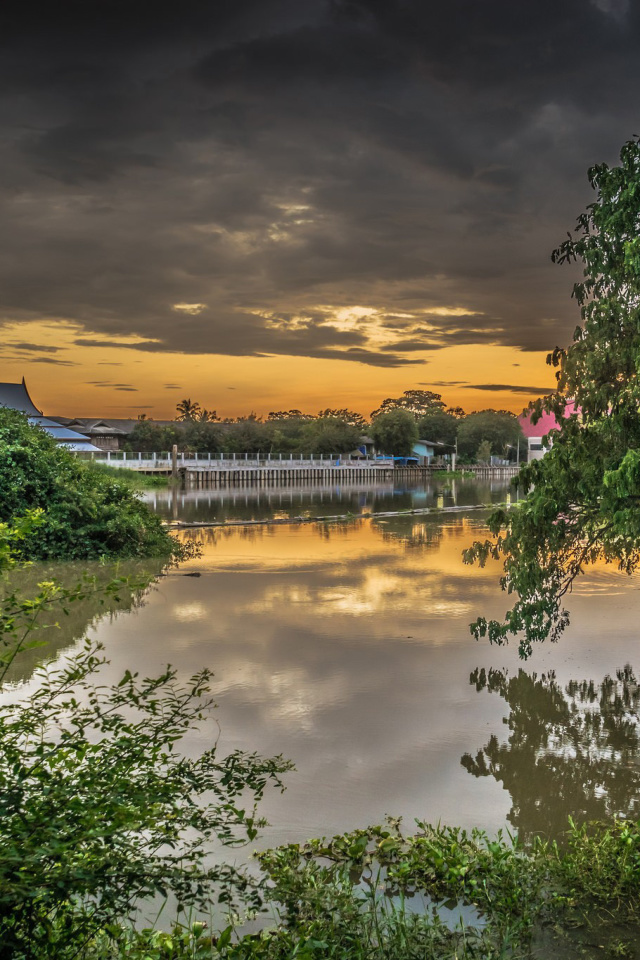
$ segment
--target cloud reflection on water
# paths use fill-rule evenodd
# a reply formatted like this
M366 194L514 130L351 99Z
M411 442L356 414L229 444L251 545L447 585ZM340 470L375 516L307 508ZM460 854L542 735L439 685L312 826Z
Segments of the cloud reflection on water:
M110 662L104 679L118 680L126 668L150 675L172 662L185 679L204 665L214 670L223 750L238 747L269 754L282 753L296 762L285 797L268 797L263 810L273 824L261 842L269 844L348 829L392 814L496 829L507 824L510 809L536 800L535 765L517 781L523 800L507 777L469 776L459 759L494 740L501 751L510 732L502 723L510 704L501 697L480 696L468 681L471 671L518 671L516 647L496 648L472 640L467 625L476 614L501 615L509 602L499 589L497 566L469 567L461 563L461 550L484 532L481 514L360 519L347 524L208 529L186 534L202 543L203 555L167 575L130 612L97 621L91 632L105 643ZM524 675L554 672L559 685L578 675L599 678L634 659L637 617L635 581L598 567L571 597L573 624L559 643L538 648ZM554 807L558 823L577 808L575 793L555 792ZM185 748L193 754L210 744L211 729L191 734ZM524 815L518 822L519 829L534 829ZM83 609L89 626L98 610ZM76 621L67 643L79 635Z

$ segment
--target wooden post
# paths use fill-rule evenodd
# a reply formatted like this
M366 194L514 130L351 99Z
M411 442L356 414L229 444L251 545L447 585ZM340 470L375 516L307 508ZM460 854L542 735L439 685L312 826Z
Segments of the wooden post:
M178 476L177 457L177 448L178 450L176 443L172 447L172 478L176 481Z

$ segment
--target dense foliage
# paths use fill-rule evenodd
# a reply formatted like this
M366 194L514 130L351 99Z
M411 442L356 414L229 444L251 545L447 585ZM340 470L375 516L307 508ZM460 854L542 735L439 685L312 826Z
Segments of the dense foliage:
M271 883L269 895L280 922L257 933L235 938L231 927L214 936L202 925L178 928L169 935L146 930L121 937L121 952L100 955L144 960L153 957L181 960L352 960L502 960L529 957L637 957L640 880L640 832L637 824L621 821L608 826L570 827L564 849L537 839L528 849L504 837L490 838L482 832L419 823L415 835L405 836L396 821L374 826L324 840L286 846L258 856Z
M345 408L326 408L316 414L306 413L298 409L271 411L265 421L254 414L222 422L217 416L202 408L198 402L187 399L178 403L178 420L168 424L141 418L127 438L126 450L153 453L168 452L175 443L180 450L217 454L283 455L300 454L346 454L358 448L365 433L370 433L372 428L359 413ZM521 431L513 414L503 411L479 411L466 415L460 407L446 409L440 395L428 390L406 390L399 398L387 398L372 414L372 422L384 415L398 411L411 415L418 427L418 438L454 446L459 437L462 462L472 462L478 459L478 450L483 442L490 444L490 453L516 460L516 443L520 440L522 456L525 449ZM378 453L389 452L387 448L379 446Z
M434 407L422 416L418 423L418 432L421 439L447 444L451 446L455 444L460 421L458 417L452 413L437 407Z
M167 452L171 450L173 445L177 444L182 447L184 440L184 428L182 423L169 425L157 423L147 418L139 420L127 438L127 448L132 451L151 452ZM215 431L212 431L212 436L216 436ZM214 446L213 451L218 448Z
M260 823L254 809L268 782L279 784L279 775L287 766L281 759L265 760L236 751L220 760L214 746L195 759L186 759L175 748L186 731L209 719L206 671L179 687L173 670L147 680L126 673L118 685L105 689L95 676L103 660L89 643L62 668L38 674L38 690L25 702L0 709L0 942L7 957L75 957L78 945L114 921L126 922L137 899L172 892L179 904L207 909L214 895L227 902L238 889L245 902L259 902L246 877L228 865L209 866L205 861L213 839L228 846L254 839Z
M179 544L167 533L158 517L151 513L126 483L108 475L88 468L39 427L31 426L23 414L2 407L0 411L0 521L7 523L34 510L42 510L42 521L37 530L25 531L18 545L22 559L77 559L107 557L169 556L181 554Z
M260 825L255 806L269 783L281 786L280 775L291 766L281 758L265 759L238 751L218 758L215 729L211 729L211 747L194 759L179 753L181 737L198 725L214 725L208 693L209 672L203 671L181 686L173 669L152 678L141 678L127 671L117 685L106 686L99 673L105 661L99 645L85 641L80 651L53 668L38 670L34 692L24 699L0 705L0 957L21 960L91 957L99 939L114 943L142 897L174 895L179 907L209 909L213 898L230 905L237 896L245 906L262 902L255 882L235 867L210 862L212 842L231 847L254 838ZM0 603L0 692L5 686L15 659L42 643L39 632L51 610L61 613L96 589L95 582L85 579L69 590L50 580L39 584L37 595L12 592L9 584ZM13 569L24 538L46 527L46 514L33 510L12 523L0 524L0 572ZM119 577L102 589L107 596L137 586Z
M483 562L491 556L504 561L503 588L520 597L502 622L480 619L471 627L476 635L501 644L511 635L521 635L520 654L529 655L534 641L557 639L569 620L561 600L587 565L603 558L631 574L640 562L640 386L637 378L640 367L640 144L634 139L623 146L619 167L601 164L588 171L597 198L578 219L578 229L553 254L555 262L582 261L584 278L573 289L581 310L582 325L576 329L573 344L566 350L557 348L548 360L558 367L558 392L536 403L534 414L538 417L544 410L554 413L560 426L551 436L553 448L542 460L529 463L522 470L517 483L529 494L522 505L512 512L497 511L489 521L495 540L475 544L465 559Z
M387 455L404 456L409 456L418 437L418 430L415 416L406 409L397 408L381 414L375 418L371 426L371 436L378 451Z
M370 414L372 421L381 415L396 410L401 410L409 412L417 419L432 411L444 409L445 405L440 394L427 390L412 389L404 392L399 398L386 398L377 409Z
M522 442L523 436L522 429L515 415L507 411L484 410L468 414L460 421L457 434L458 440L458 452L461 457L472 458L478 455L478 451L482 443L488 444L488 456L495 455L508 459L511 451L515 460L516 446ZM481 459L487 458L484 452Z
M291 410L287 415L272 414L265 422L253 416L222 424L214 421L188 418L170 425L157 424L150 420L139 421L129 436L127 446L131 451L154 452L169 451L174 443L179 449L204 453L256 454L339 454L349 452L357 448L361 441L362 429L354 420L358 416L348 411L327 411L313 417Z

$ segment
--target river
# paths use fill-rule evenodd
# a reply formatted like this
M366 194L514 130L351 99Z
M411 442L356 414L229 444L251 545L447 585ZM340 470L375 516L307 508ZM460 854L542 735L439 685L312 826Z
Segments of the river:
M185 679L203 666L213 669L221 750L239 747L269 755L281 753L296 763L284 794L267 794L262 810L272 824L262 833L261 847L380 822L386 814L403 817L408 830L414 818L530 834L560 835L570 815L580 818L634 812L640 795L639 692L630 673L601 690L603 678L638 662L639 583L607 567L597 567L577 584L568 602L573 621L559 643L541 645L526 664L518 660L517 645L500 648L472 640L467 624L479 614L502 616L509 602L499 589L497 565L480 569L462 564L461 550L486 533L484 513L472 510L375 518L364 513L504 501L507 486L443 481L415 487L224 489L150 492L146 499L165 517L200 520L353 513L346 523L247 527L238 526L184 531L180 535L198 541L202 555L167 573L135 603L129 597L107 613L85 604L56 634L52 654L63 656L86 629L104 643L110 662L105 674L115 681L127 668L149 675L171 662ZM210 727L192 734L185 745L190 754L209 746L217 731ZM26 682L33 663L25 659L13 679Z

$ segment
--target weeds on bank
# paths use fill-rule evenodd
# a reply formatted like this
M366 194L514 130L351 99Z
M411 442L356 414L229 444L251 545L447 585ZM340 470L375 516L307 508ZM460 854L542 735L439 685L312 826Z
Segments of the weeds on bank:
M431 476L435 478L454 479L460 479L475 478L475 471L462 469L458 470L434 470Z
M404 836L397 821L392 822L324 840L281 847L257 856L268 883L263 892L272 916L271 925L257 933L240 935L230 926L215 935L203 924L180 925L168 934L157 931L113 931L86 956L96 960L187 960L406 960L508 960L536 956L637 957L640 879L640 827L630 821L569 827L566 849L538 841L526 850L510 837L489 838L485 833L419 823L414 836Z
M169 478L164 476L144 474L135 470L123 467L115 467L108 463L100 461L85 461L86 466L90 469L100 474L116 479L121 480L134 490L141 490L151 488L165 488L169 486Z

